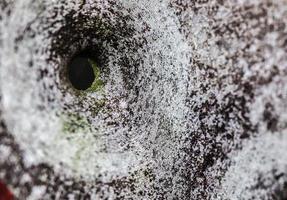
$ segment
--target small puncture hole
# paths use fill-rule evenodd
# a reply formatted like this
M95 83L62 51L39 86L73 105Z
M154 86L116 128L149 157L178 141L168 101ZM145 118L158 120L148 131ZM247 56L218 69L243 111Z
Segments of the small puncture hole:
M92 64L93 60L90 56L84 53L83 53L77 55L69 62L68 67L68 77L70 82L75 89L80 90L85 90L89 88L93 83L95 79L95 76Z

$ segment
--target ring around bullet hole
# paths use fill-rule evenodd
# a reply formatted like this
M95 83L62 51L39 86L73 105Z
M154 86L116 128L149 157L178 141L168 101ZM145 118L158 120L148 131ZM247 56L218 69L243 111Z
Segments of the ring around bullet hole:
M76 55L72 59L68 64L68 77L70 82L75 89L80 90L86 90L92 86L92 85L95 80L95 75L94 71L93 66L96 62L95 61L89 54L84 52Z

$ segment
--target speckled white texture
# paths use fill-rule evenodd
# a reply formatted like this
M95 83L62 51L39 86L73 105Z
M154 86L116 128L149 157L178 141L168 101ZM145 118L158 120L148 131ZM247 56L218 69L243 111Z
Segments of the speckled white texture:
M151 169L158 179L171 177L171 189L169 198L179 198L188 189L185 199L197 199L201 192L207 192L210 199L268 199L268 195L286 182L287 152L286 124L287 120L287 81L286 70L287 64L286 49L280 45L282 35L280 31L272 31L257 39L262 28L255 27L256 21L243 19L245 8L237 15L233 13L238 9L252 4L251 13L260 12L260 4L266 5L268 0L244 1L228 0L223 5L215 1L200 5L197 13L189 6L177 16L169 1L127 0L115 2L123 7L121 12L133 19L125 23L132 25L135 32L132 38L122 38L119 42L122 52L117 52L113 47L107 46L110 56L106 65L111 71L103 92L88 93L83 103L83 110L91 107L91 103L105 97L112 111L102 112L91 119L90 126L93 131L81 130L68 136L63 133L63 118L60 114L64 104L74 103L77 97L72 94L63 95L60 89L56 88L49 94L56 98L52 105L44 100L40 94L47 92L38 81L38 70L49 67L48 72L57 72L57 63L47 63L52 37L44 30L34 38L27 37L16 44L15 39L24 31L27 24L35 18L31 28L43 27L38 16L47 16L51 14L49 9L63 5L63 16L59 15L51 22L59 20L72 10L79 10L82 1L71 1L63 3L53 2L32 3L28 0L14 1L11 15L0 20L0 51L0 86L3 108L3 117L10 131L24 152L25 165L30 166L40 163L49 163L56 172L90 181L102 175L101 179L108 182L120 177L124 177L143 169ZM125 88L125 77L122 71L120 59L124 56L141 60L134 85L140 87L136 102L132 102L135 98L134 93ZM203 172L205 179L197 177L198 169L214 147L207 140L217 141L221 146L226 158L217 160ZM278 0L267 11L260 23L266 19L271 25L281 18L286 26L287 3L283 0ZM227 113L230 121L226 122L225 115L220 113L222 108L228 103L227 95L234 95L235 102L240 97L246 97L246 116L242 116L236 109L243 105L235 103L233 109ZM112 25L117 23L108 8L112 7L109 1L87 1L81 12L86 13L94 4L101 11L95 16L108 15ZM243 24L239 29L239 36L226 30L222 35L216 34L213 24L224 27L225 24L232 24L232 20ZM233 79L235 73L242 74L241 82L252 82L254 98L248 97ZM272 104L277 126L275 131L270 131L267 123L263 116L268 103ZM234 135L232 140L225 140L224 136L202 128L202 124L211 129L217 125L227 123L225 133ZM125 41L146 39L146 44L132 55ZM239 137L246 131L240 120L247 120L257 129L246 139ZM135 186L147 191L149 183L141 175L137 175L138 182ZM45 77L39 82L49 85L59 81L60 77L56 74L55 77ZM206 68L200 68L198 63L216 70L214 78L207 78L208 74ZM214 97L219 107L209 109L203 105ZM272 80L265 84L252 81L252 77L268 78L272 76ZM29 199L37 199L41 192L41 188L34 188ZM109 122L127 120L129 125L110 126ZM209 15L209 7L218 6L217 15ZM259 176L267 189L256 187ZM61 23L56 23L54 27L49 29L53 32L61 28ZM100 199L100 195L91 190L92 199ZM116 198L116 194L112 190L107 193L110 199ZM81 116L91 118L91 113L80 111ZM188 140L201 131L196 142ZM278 67L279 74L271 75L274 66ZM279 180L275 180L273 174L284 174ZM196 187L189 189L194 178L197 182ZM128 107L137 112L129 116ZM34 65L31 69L27 66L32 59ZM191 177L187 182L183 174ZM179 1L188 5L190 1ZM5 148L0 148L0 152L6 152ZM200 113L205 113L205 117L200 117ZM198 106L201 111L194 111ZM46 9L41 10L42 3ZM164 183L160 189L165 190ZM224 45L219 46L218 40ZM206 85L205 91L201 85ZM196 91L196 96L191 94Z

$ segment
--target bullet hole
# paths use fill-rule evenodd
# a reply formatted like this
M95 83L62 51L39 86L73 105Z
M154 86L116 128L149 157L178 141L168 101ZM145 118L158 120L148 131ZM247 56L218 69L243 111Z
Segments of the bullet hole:
M68 65L68 77L70 82L75 89L80 90L86 90L90 87L91 87L95 79L95 75L93 67L93 63L95 63L94 59L89 56L89 55L85 53L82 53L77 55L72 59Z
M8 188L4 183L0 182L0 200L14 200L13 194L12 194Z

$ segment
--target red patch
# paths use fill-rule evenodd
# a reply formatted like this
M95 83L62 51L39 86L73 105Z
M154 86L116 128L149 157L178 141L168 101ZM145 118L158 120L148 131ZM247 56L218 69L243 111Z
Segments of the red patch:
M0 200L14 200L13 194L12 194L6 185L1 182L0 183Z

